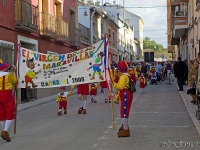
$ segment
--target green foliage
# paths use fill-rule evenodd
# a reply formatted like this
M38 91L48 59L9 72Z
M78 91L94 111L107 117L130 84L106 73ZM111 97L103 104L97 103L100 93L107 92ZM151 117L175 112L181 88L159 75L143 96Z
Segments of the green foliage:
M143 49L150 49L156 51L162 51L164 49L162 45L161 44L157 44L155 41L150 39L149 37L145 37L143 41Z

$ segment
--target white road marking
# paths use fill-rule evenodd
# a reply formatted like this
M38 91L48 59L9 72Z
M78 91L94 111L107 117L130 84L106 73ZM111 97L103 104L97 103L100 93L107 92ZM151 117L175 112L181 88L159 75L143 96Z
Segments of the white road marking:
M131 112L132 114L135 113L159 113L172 114L176 114L177 113L177 114L181 113L185 114L186 112Z
M187 128L192 126L129 126L129 128ZM119 127L121 126L116 126Z
M99 143L98 141L97 143L92 146L91 148L96 148Z
M103 134L107 134L110 130L109 128L108 130L103 132Z

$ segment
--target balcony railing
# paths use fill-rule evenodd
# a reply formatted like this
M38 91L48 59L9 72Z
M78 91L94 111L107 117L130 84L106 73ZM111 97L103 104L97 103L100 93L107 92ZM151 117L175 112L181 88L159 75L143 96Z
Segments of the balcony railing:
M80 40L80 30L75 28L74 26L74 28L70 28L69 32L69 36L70 46L75 47L79 47L81 45Z
M57 36L58 29L57 27L58 23L58 19L56 17L49 14L45 12L41 12L40 15L40 34L43 36L51 37L52 38L56 38Z
M39 27L38 26L38 17L39 19L38 7L33 5L32 4L27 2L24 0L15 0L15 28L17 28L28 31L29 32L38 32Z
M173 26L180 25L187 25L188 18L186 17L188 16L174 16L173 21Z
M80 36L80 42L87 45L90 45L90 29L86 27L81 24L79 24Z
M56 40L59 41L64 42L68 42L69 40L69 28L68 23L67 23L60 19L59 21L58 19L57 29L58 33L57 31L57 36Z

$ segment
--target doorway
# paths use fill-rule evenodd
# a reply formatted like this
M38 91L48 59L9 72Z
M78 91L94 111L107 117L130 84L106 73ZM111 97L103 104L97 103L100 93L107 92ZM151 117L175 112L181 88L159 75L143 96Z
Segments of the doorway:
M29 43L21 40L20 39L21 47L31 50L36 51L36 44ZM36 99L37 99L37 89L27 89L27 98L31 100Z

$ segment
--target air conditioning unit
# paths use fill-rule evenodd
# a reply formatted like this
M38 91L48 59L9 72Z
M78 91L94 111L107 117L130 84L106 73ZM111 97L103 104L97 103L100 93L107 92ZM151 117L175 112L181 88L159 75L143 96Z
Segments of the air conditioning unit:
M194 39L190 39L190 43L194 43Z

